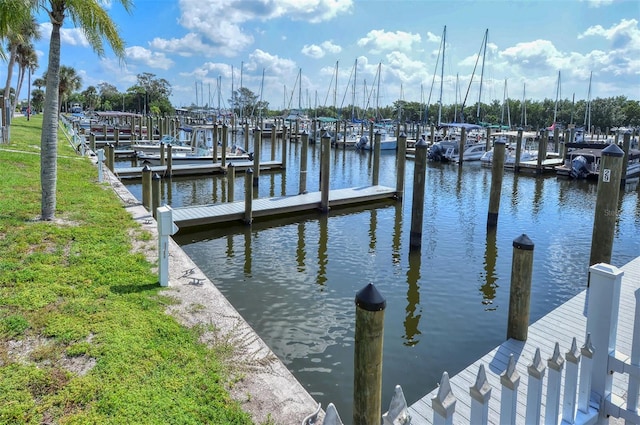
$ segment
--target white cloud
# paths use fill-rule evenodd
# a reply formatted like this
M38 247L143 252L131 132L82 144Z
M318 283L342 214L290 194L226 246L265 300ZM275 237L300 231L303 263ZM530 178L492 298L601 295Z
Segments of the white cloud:
M331 53L336 54L341 52L342 48L338 45L335 44L330 40L322 42L320 45L313 44L311 45L305 45L301 51L304 55L317 59L324 57L327 53Z
M594 8L604 7L609 5L613 3L614 0L581 0L587 2L589 7Z
M391 51L395 50L404 51L409 51L413 49L413 45L421 42L421 38L419 34L413 34L402 31L388 32L384 30L372 30L364 37L357 41L358 46L369 49L371 53L379 53L383 51Z
M164 53L154 52L140 46L134 46L125 49L126 58L133 61L143 63L143 64L152 68L168 69L172 66L174 62L166 57Z

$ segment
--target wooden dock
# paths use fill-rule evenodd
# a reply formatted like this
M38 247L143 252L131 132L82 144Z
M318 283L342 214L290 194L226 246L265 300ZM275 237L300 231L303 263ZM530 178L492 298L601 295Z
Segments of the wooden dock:
M174 208L172 214L173 222L181 229L196 226L234 222L243 222L245 215L245 200L234 202L200 206ZM321 192L313 192L304 194L267 198L252 199L252 218L275 217L281 215L318 210L321 204ZM364 187L339 189L329 191L329 207L346 206L393 199L396 193L396 189L382 186L368 186Z
M221 163L212 163L205 164L192 164L172 165L172 176L188 176L212 174L222 174L226 173L230 162L227 163L227 166L223 167ZM113 172L119 179L142 178L142 171L143 167L116 167ZM260 163L260 171L282 170L282 161L265 161ZM236 172L244 172L250 168L254 167L254 161L233 161ZM166 176L167 172L167 165L163 166L150 166L152 173L156 173L162 177Z
M541 168L541 173L556 173L555 167L563 164L563 158L547 158L542 161ZM519 173L538 173L538 167L537 160L533 160L529 161L521 161L519 164ZM515 168L514 163L505 163L505 169L513 170Z
M560 346L560 352L563 357L570 348L573 336L577 339L578 348L584 343L586 330L587 289L551 312L530 326L526 342L509 339L450 379L451 386L456 399L454 423L470 423L470 405L469 388L474 385L480 364L484 364L488 381L492 388L489 410L489 423L500 423L499 417L501 392L500 375L506 370L511 353L517 361L516 369L520 377L520 383L518 388L517 423L525 423L528 376L527 368L532 362L536 348L540 348L543 361L551 357L556 341ZM630 356L631 350L636 294L640 287L640 257L619 268L624 271L621 288L616 350L624 356ZM437 388L409 407L413 425L432 424L433 420L432 398L436 397ZM628 374L614 374L612 393L626 399L628 382ZM547 379L543 385L543 395L547 390ZM544 403L540 414L544 415ZM583 279L586 285L586 272Z

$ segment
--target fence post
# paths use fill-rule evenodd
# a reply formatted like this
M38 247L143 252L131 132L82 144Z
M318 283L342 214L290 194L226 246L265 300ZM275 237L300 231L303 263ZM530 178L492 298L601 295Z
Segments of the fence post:
M386 305L386 300L378 291L373 284L370 283L357 292L355 299L356 307L356 317L354 343L354 374L353 425L364 425L379 424L381 420L382 366L384 323L384 312Z
M529 425L535 424L536 425L540 424L543 381L546 369L541 359L540 350L541 349L537 348L531 365L528 366L528 386L527 393L526 416L526 423Z
M633 327L632 345L630 357L630 364L636 366L636 367L640 365L640 290L635 290L635 297L636 301L635 306L635 317ZM638 396L639 396L640 378L637 376L632 376L630 373L627 394L627 410L637 412Z
M432 398L433 420L434 425L453 425L453 418L455 411L456 399L451 387L449 377L447 372L444 372L441 379L436 397Z
M589 275L590 284L588 298L586 331L590 334L593 344L596 348L593 358L593 366L591 388L591 394L596 396L596 401L600 407L599 412L600 418L604 413L604 401L611 395L612 383L612 376L609 372L608 365L609 356L614 353L616 345L616 336L621 282L624 272L616 267L605 263L600 263L589 267L590 277Z
M411 417L408 412L408 408L407 403L400 385L396 385L394 394L390 403L389 410L382 415L383 425L409 425L411 421Z
M547 385L547 392L545 416L545 425L557 424L560 412L559 408L560 406L561 379L564 360L560 353L559 345L556 341L552 357L548 359L549 373Z
M516 364L513 355L511 353L507 368L503 374L501 374L500 379L502 385L500 413L500 423L505 424L516 424L517 400L517 396L520 377L516 369Z
M566 352L567 368L565 374L564 394L562 414L562 420L570 424L574 424L576 412L578 370L578 366L580 362L580 352L577 347L576 339L574 336L570 350Z
M485 369L483 364L481 364L476 378L475 384L470 388L471 404L471 412L470 419L472 424L481 424L486 425L488 422L488 416L489 402L492 389L487 379Z
M525 233L513 241L513 252L509 304L507 335L507 339L512 338L522 341L526 341L528 333L532 271L534 244Z
M584 414L588 414L590 410L590 406L591 388L593 365L594 348L591 341L591 335L587 333L587 337L585 343L581 348L581 362L579 383L578 392L578 410Z

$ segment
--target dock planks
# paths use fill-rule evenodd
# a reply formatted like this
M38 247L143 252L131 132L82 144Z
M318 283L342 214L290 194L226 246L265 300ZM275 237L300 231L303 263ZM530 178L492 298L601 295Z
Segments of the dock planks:
M559 342L561 355L565 358L574 336L577 340L578 348L584 344L586 329L586 311L587 291L586 289L530 326L527 342L509 339L450 379L452 389L457 400L453 423L470 423L470 403L469 388L474 385L480 364L484 364L488 380L492 388L489 412L489 423L500 423L499 416L501 391L500 376L506 368L511 353L517 362L517 370L520 376L518 391L517 419L519 423L525 423L528 375L527 368L532 362L536 348L540 348L543 363L552 355L555 343ZM616 341L616 349L628 357L631 352L631 345L635 306L635 292L640 289L640 256L620 268L624 271L622 282ZM437 387L408 408L414 425L433 424L433 412L431 399L437 395ZM628 380L626 375L614 374L612 393L626 399ZM548 369L543 384L543 403L540 414L544 415L544 397L546 396ZM561 390L564 391L564 377ZM584 278L586 286L586 272ZM563 376L566 371L565 365Z
M245 212L245 200L234 202L200 206L182 207L173 209L173 221L180 228L199 226L244 220ZM321 192L312 192L304 194L267 198L252 199L252 218L273 217L280 215L316 210L320 208L321 200ZM339 189L329 191L329 207L345 206L385 200L395 198L396 189L383 186L367 186L362 187Z
M206 164L172 164L172 176L186 176L201 175L221 173L226 173L230 162L227 162L227 166L224 168L220 162L214 163L213 162ZM143 167L116 167L113 172L119 179L133 179L142 177L142 171ZM264 161L260 163L260 171L282 170L282 161ZM244 172L248 169L254 167L254 161L233 161L236 172ZM162 177L166 176L167 170L167 166L150 166L152 173L156 173Z

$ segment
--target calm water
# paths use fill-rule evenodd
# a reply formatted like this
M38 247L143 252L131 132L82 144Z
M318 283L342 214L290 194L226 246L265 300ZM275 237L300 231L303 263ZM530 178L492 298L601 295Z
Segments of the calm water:
M386 411L395 384L401 384L408 402L413 403L436 386L444 370L453 375L503 341L506 331L513 240L525 232L535 243L530 321L534 321L585 288L597 185L590 183L560 180L553 176L541 178L505 173L497 231L488 233L486 227L491 171L469 163L461 171L456 164L428 164L422 250L409 253L409 238L413 161L408 161L404 203L385 202L370 207L331 211L328 216L314 213L280 220L254 223L251 227L232 226L176 236L178 242L323 407L333 401L344 420L350 420L353 385L354 295L371 281L386 298L383 377L383 407ZM629 184L621 198L612 262L619 267L640 254L640 190ZM228 200L226 181L224 177L178 178L162 184L163 202L175 206L221 202ZM371 153L332 150L331 188L366 186L371 183ZM259 197L298 193L299 145L289 145L287 175L272 173L260 176ZM395 154L382 153L380 184L395 187ZM319 148L310 146L308 190L318 191ZM237 176L235 199L243 199L243 175ZM130 191L141 198L140 182L127 182ZM260 158L270 159L270 147L266 143Z

